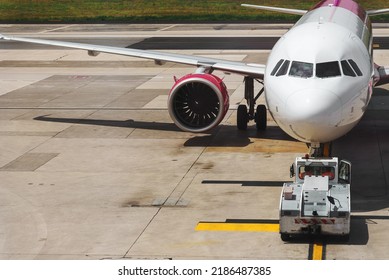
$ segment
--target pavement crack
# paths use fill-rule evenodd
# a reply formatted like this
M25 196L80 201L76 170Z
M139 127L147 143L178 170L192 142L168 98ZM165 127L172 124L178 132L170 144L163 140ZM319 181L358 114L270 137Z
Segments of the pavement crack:
M192 183L195 177L197 176L198 172L196 172L190 177L189 175L194 166L196 165L200 158L204 153L207 147L204 147L190 166L180 180L171 192L167 197L164 203L165 204L173 199L175 199L177 204L181 199L182 201L182 197L188 188ZM187 179L189 178L190 182L184 184L185 180L186 179ZM183 183L185 187L180 188L181 185L183 185ZM174 194L177 193L175 197Z
M68 54L65 54L61 56L53 60L55 61L59 61L68 56Z
M129 253L138 241L140 238L142 236L149 226L154 220L161 210L162 208L160 207L150 220L148 223L137 237L131 245L130 247L123 256L124 259Z

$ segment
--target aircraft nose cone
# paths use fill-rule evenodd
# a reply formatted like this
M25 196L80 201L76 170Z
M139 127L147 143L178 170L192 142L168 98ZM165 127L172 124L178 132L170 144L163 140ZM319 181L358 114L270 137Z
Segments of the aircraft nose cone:
M292 136L304 142L317 142L322 143L332 141L334 138L336 133L337 127L341 121L342 115L341 108L342 110L341 101L337 95L331 91L320 89L311 89L294 92L286 101L286 117L289 127Z

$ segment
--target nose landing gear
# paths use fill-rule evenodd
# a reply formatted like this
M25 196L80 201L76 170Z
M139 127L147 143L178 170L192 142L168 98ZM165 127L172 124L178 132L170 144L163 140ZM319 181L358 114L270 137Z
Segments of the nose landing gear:
M312 156L311 157L321 158L319 157L330 157L331 155L331 153L332 143L330 142L322 144L317 143L313 143L309 144L310 152L308 153Z
M237 115L237 126L239 130L247 130L247 125L250 120L254 120L256 123L257 130L266 130L267 126L267 109L265 105L258 105L255 111L255 104L257 100L262 94L264 91L264 87L260 90L256 96L254 96L254 79L250 77L245 77L245 98L247 102L248 107L242 104L238 106ZM262 81L256 80L258 82L263 85Z

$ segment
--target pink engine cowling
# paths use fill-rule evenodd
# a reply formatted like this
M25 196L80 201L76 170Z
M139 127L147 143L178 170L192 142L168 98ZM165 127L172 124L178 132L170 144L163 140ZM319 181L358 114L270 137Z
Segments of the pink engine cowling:
M168 103L168 107L169 113L172 119L179 128L185 131L192 132L204 132L213 128L219 124L223 119L227 112L229 107L229 97L226 86L222 80L216 76L211 74L189 74L177 80L170 92Z

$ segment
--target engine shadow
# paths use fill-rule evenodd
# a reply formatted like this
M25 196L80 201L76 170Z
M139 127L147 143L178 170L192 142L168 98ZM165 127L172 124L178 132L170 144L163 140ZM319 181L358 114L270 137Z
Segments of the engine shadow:
M89 119L73 118L60 118L45 116L34 117L34 120L40 121L61 123L76 124L91 125L113 127L117 127L141 129L148 129L164 131L183 132L179 128L172 123L154 122L136 121L132 119L120 121L116 120Z

